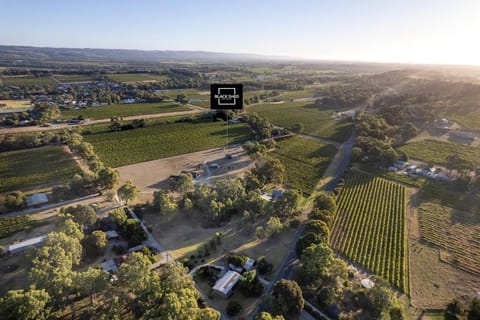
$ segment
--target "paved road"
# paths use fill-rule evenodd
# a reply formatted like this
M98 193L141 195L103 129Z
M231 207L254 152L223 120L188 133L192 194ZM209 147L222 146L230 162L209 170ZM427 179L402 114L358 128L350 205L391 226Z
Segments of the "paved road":
M53 125L49 127L33 126L18 127L8 128L4 128L0 129L0 134L14 133L31 132L46 131L79 127L81 126L104 123L108 123L112 120L109 117L108 119L88 120L80 125L73 125L63 124ZM135 116L123 117L123 121L129 121L139 119L146 119L168 117L186 115L196 114L205 112L208 110L195 106L195 107L188 105L193 110L185 111L172 112L156 114L139 115Z
M94 202L96 202L91 200L97 200L98 197L100 197L100 194L96 194L90 195L83 197L65 201L60 202L46 205L41 207L35 208L25 209L25 210L13 212L5 214L2 214L1 217L9 217L29 214L33 214L47 210L49 210L58 208L77 203L81 202L85 202L85 201L89 203Z

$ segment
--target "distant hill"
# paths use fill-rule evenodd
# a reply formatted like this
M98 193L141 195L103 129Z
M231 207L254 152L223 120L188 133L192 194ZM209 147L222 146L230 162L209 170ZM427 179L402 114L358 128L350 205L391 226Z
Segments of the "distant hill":
M228 61L279 60L289 58L283 57L276 57L251 54L240 54L200 51L183 51L157 50L151 51L127 49L100 49L78 48L60 48L40 47L18 46L8 46L0 45L0 62L5 63L18 63L23 64L28 61L33 62L47 61L70 62L90 61L93 62L152 62L199 61L213 61L217 62Z

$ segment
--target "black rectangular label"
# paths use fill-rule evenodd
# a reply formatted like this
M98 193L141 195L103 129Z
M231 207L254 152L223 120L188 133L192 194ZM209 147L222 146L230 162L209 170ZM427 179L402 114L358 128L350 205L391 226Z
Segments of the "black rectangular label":
M211 98L210 96L211 104L211 109L243 109L243 84L211 84Z

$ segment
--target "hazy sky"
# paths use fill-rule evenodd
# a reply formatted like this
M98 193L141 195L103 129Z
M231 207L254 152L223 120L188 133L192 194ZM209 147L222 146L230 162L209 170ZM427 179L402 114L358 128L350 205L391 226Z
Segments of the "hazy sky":
M221 1L139 0L62 0L55 1L35 0L0 0L0 44L63 47L120 48L157 50L196 50L277 55L321 59L334 59L365 61L470 64L480 65L480 0L406 0L402 1L346 0L312 1L252 0Z

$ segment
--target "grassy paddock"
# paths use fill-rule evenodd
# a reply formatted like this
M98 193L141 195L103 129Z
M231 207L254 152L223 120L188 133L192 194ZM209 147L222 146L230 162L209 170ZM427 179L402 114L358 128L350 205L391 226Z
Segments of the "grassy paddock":
M120 104L95 107L88 107L87 109L75 110L69 110L62 112L62 118L75 118L81 115L85 118L96 119L103 119L110 118L114 116L123 117L148 114L156 114L172 112L185 111L191 110L187 107L169 102L165 102L161 103L147 103L125 104Z
M79 74L77 75L55 75L54 78L60 82L64 83L73 82L82 82L93 81L95 78L93 76L87 75Z
M166 76L162 75L151 74L129 73L125 73L121 74L108 74L107 77L111 80L118 82L128 83L137 82L141 82L164 81L170 79Z
M61 146L49 146L38 148L7 152L1 153L0 162L0 193L15 190L23 190L42 185L54 185L65 182L81 171L75 162L67 152L65 152Z
M54 79L51 77L27 77L11 76L9 77L2 77L1 80L3 84L3 85L22 86L31 86L36 85L40 86L47 85L52 85L56 83Z
M316 185L319 179L321 179L326 169L335 155L337 151L335 147L313 140L295 136L277 140L277 148L272 154L273 157L278 159L284 164L286 171L285 176L287 183L307 193L312 192Z
M282 127L290 128L297 123L302 123L304 126L304 132L310 134L330 139L341 142L347 140L350 135L354 125L350 122L337 121L333 119L332 114L335 110L317 107L313 102L288 102L279 104L266 104L256 105L248 108L248 112L257 112L260 116L264 117L271 122Z
M447 156L451 154L457 154L465 157L479 164L480 154L480 148L458 144L456 144L434 140L424 140L410 143L401 147L400 150L404 151L412 158L433 164L441 165L445 165Z

